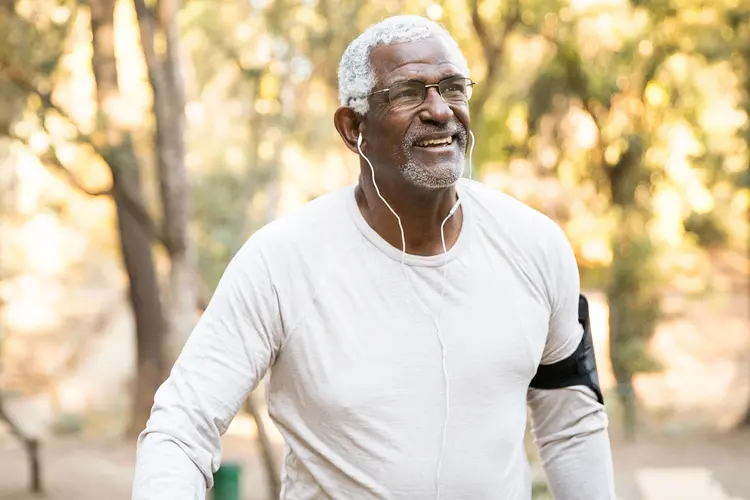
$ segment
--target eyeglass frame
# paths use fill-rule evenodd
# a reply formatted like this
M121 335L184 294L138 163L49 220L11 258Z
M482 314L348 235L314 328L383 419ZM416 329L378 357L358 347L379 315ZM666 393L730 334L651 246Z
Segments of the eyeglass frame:
M366 95L363 97L369 97L374 95L388 92L395 86L404 83L419 83L424 85L425 91L424 96L419 104L415 104L413 107L421 106L427 98L429 88L436 88L441 98L450 105L443 97L439 87L441 83L454 79L463 79L468 81L467 87L471 88L477 83L467 77L459 75L455 75L443 79L434 84L425 84L424 82L417 80L405 80L396 82L387 88L377 90ZM466 97L466 103L468 103L472 95ZM389 103L392 103L389 95Z

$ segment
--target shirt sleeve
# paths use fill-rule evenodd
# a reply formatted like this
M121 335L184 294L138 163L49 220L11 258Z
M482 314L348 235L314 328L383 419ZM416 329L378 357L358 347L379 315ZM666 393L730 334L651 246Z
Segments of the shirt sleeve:
M578 269L574 253L563 231L555 223L550 243L545 247L546 255L544 266L547 292L550 300L550 315L547 339L540 364L551 364L565 359L575 351L581 340L583 332L578 321L578 308L580 289L580 282Z
M207 308L188 339L168 378L156 393L151 415L145 428L139 437L132 500L204 500L208 488L212 487L214 473L221 463L221 438L247 396L258 384L272 364L280 347L282 329L277 296L262 252L254 236L243 247L229 264Z
M608 419L603 407L589 388L582 386L550 390L530 389L529 396L532 419L532 434L539 449L543 467L551 491L555 500L615 500L614 478L610 443L607 429Z
M599 403L593 391L584 385L552 390L530 389L528 397L532 421L532 434L540 452L542 463L552 494L556 500L615 500L614 481L610 444L608 434L608 421L604 406ZM554 239L547 249L547 285L550 298L550 316L548 336L542 358L542 364L552 364L569 356L577 349L583 334L583 329L578 321L578 304L580 289L579 273L573 251L561 229L555 225Z

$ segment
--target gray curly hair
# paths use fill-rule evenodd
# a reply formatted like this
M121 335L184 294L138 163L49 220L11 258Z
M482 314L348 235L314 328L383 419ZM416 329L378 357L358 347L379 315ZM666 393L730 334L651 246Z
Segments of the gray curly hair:
M465 76L469 76L468 64L457 43L445 28L430 19L414 15L402 15L391 17L372 25L350 43L344 52L340 61L338 72L339 90L339 100L341 105L350 107L359 114L363 115L368 111L369 107L367 96L375 86L375 75L370 60L370 54L377 46L385 46L422 40L434 36L443 37L450 45L454 47L460 56L463 66L461 70L465 72Z

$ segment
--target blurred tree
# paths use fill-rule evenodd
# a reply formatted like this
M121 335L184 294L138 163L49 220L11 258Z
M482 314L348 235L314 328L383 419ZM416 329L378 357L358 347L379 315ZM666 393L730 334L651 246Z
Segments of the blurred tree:
M745 125L744 134L746 140L747 167L742 177L738 179L740 183L746 190L750 188L750 20L750 12L746 12L744 17L745 21L745 25L741 39L745 41L742 46L744 73L744 106L746 115L748 118ZM750 399L749 397L748 404L745 414L740 421L743 426L750 427ZM748 257L750 258L750 241L747 241L747 248Z
M633 43L600 67L582 61L575 46L571 44L560 45L559 60L570 90L578 96L583 107L596 124L598 139L591 158L594 176L605 178L615 219L615 228L611 245L613 255L608 289L610 356L619 396L625 412L625 429L627 437L634 437L636 422L633 378L637 373L651 371L657 367L646 348L654 331L659 312L658 274L655 267L653 244L648 230L651 213L649 197L651 179L648 165L644 164L644 153L648 149L649 129L645 113L647 106L644 95L646 88L668 53L667 49L659 47L648 57L639 56L637 43ZM615 114L628 117L629 123L625 130L611 130ZM618 85L617 79L627 70L631 71L627 86ZM637 102L630 113L619 104L627 100ZM641 70L633 73L632 61L641 61Z
M672 0L674 8L672 27L680 30L680 64L673 64L668 78L663 78L663 83L670 94L669 99L674 110L671 114L679 113L697 141L692 165L700 174L706 192L711 195L702 202L694 201L687 204L692 207L681 222L687 237L710 255L719 256L722 252L744 250L750 255L750 243L747 239L747 220L737 220L738 209L750 186L750 28L750 3L727 0L705 4ZM745 417L739 420L741 425L750 423L750 400ZM700 191L693 190L692 200L700 200ZM737 234L744 234L742 241L738 241Z
M743 109L745 113L745 121L741 132L745 145L745 168L738 173L735 180L737 186L746 190L750 190L750 3L744 2L731 9L727 9L725 19L726 25L732 30L731 47L734 53L730 55L735 70L740 80ZM750 427L750 397L745 412L739 422L740 426ZM746 252L750 260L750 239L746 243Z
M512 0L501 6L500 12L493 12L489 23L485 20L480 8L480 2L476 0L468 0L472 26L477 39L481 48L483 66L482 80L470 102L471 106L472 126L477 128L477 133L481 134L486 121L490 121L485 115L485 106L494 93L498 90L499 82L503 75L503 59L509 44L509 40L515 28L522 23L522 6L520 0ZM489 2L484 2L485 6Z
M297 111L289 101L299 83L293 74L292 61L296 54L290 48L282 27L284 17L293 16L294 10L281 1L265 8L242 2L222 4L195 1L185 8L185 31L188 36L187 46L196 75L194 98L205 110L201 122L194 124L197 133L192 149L202 157L203 167L194 178L192 189L200 284L199 302L205 307L228 262L253 231L276 217L284 140L294 132L291 116ZM258 406L251 393L246 400L245 409L255 421L262 459L266 472L269 498L278 498L281 487L276 458ZM216 91L220 92L219 102L234 102L234 111L230 113L206 100L216 98ZM264 48L272 47L273 54L264 54ZM237 35L227 38L227 32Z
M41 468L40 447L40 443L37 438L27 435L8 413L5 408L2 394L0 394L0 422L4 422L9 428L12 435L16 437L21 443L28 456L29 464L29 491L35 494L40 494L44 492ZM0 335L2 332L2 327L0 324ZM2 340L0 337L0 348L2 344Z
M152 107L154 115L154 151L158 173L162 212L162 240L169 257L170 272L165 297L166 314L171 350L169 358L175 358L193 327L196 318L195 251L188 233L189 209L189 187L185 162L185 93L181 62L181 54L178 16L181 0L161 0L152 7L147 6L145 0L134 0L140 34L140 39L152 93Z
M5 407L4 395L0 391L0 422L4 422L10 430L11 434L19 440L27 455L29 463L29 491L36 494L40 494L44 492L41 468L40 445L39 439L27 434L8 412ZM2 352L3 336L3 324L0 320L0 352ZM2 311L3 301L0 296L0 311ZM0 273L0 283L2 280L2 276Z
M115 50L114 26L115 0L89 0L92 37L92 67L96 84L97 118L96 130L92 137L92 143L112 172L112 191L117 211L122 253L130 283L130 299L136 321L137 353L137 367L133 411L128 434L135 437L145 425L153 400L154 393L165 377L165 343L166 337L165 322L151 242L159 232L144 205L140 163L134 148L133 138L127 126L121 122L117 109L123 102L119 86ZM160 240L166 245L165 235L159 235Z
M127 103L120 89L115 48L115 0L94 0L80 2L48 0L49 5L5 1L4 18L11 34L0 51L0 84L9 91L3 94L15 110L27 99L36 118L36 125L45 135L46 148L39 154L40 161L54 171L61 173L72 186L92 196L111 196L115 202L122 255L129 280L129 296L136 323L137 366L132 415L128 435L135 435L145 426L156 390L166 376L168 364L190 328L196 309L192 276L192 252L187 232L188 212L188 193L184 159L183 91L178 55L177 2L162 1L156 9L134 0L145 58L152 90L155 127L154 144L163 211L160 224L150 214L145 203L142 182L142 162L137 153L131 127L124 115ZM89 133L54 98L58 65L80 4L90 12L92 54L91 61L95 85L96 117ZM88 189L58 155L57 144L72 142L94 153L108 166L112 177L112 187L101 190ZM170 265L167 294L161 296L153 246L156 242L166 250ZM23 135L13 125L14 116L4 116L2 132L29 145L36 130L26 127ZM173 338L173 352L169 354L167 340ZM40 13L48 7L48 17Z
M270 55L263 57L260 43L272 44L275 36L267 19L280 16L276 6L260 13L249 3L229 3L218 6L211 2L194 1L185 8L185 30L189 37L187 47L196 76L192 98L204 108L202 119L193 125L195 129L192 150L200 156L202 164L193 177L192 192L194 199L193 220L195 224L201 291L200 303L206 304L229 260L255 229L275 217L277 200L271 195L260 210L253 210L258 195L262 194L280 178L281 110L281 104L277 86L283 77L278 72L289 56L280 54L273 64L269 64ZM234 103L233 110L230 114L217 105L227 101ZM235 32L237 37L226 37L227 32Z
M14 271L9 269L5 259L5 249L3 245L4 232L6 220L14 218L15 212L15 187L16 183L15 174L12 169L8 171L0 171L0 220L0 376L3 371L2 353L4 341L6 336L3 311L5 303L2 287L3 282L11 277ZM43 480L41 470L40 441L36 437L28 435L6 409L5 402L5 395L0 385L0 419L9 429L12 435L17 438L27 454L29 466L29 491L35 494L40 494L44 492ZM6 6L0 3L0 29L8 26ZM0 165L9 154L7 141L0 140Z

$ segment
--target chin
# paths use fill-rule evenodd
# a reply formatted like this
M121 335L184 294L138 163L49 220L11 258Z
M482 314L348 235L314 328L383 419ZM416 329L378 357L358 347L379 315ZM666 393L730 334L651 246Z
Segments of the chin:
M429 166L419 165L414 162L408 162L401 170L403 177L411 184L422 189L429 190L435 190L442 189L454 186L463 175L463 165L457 165L452 163Z

